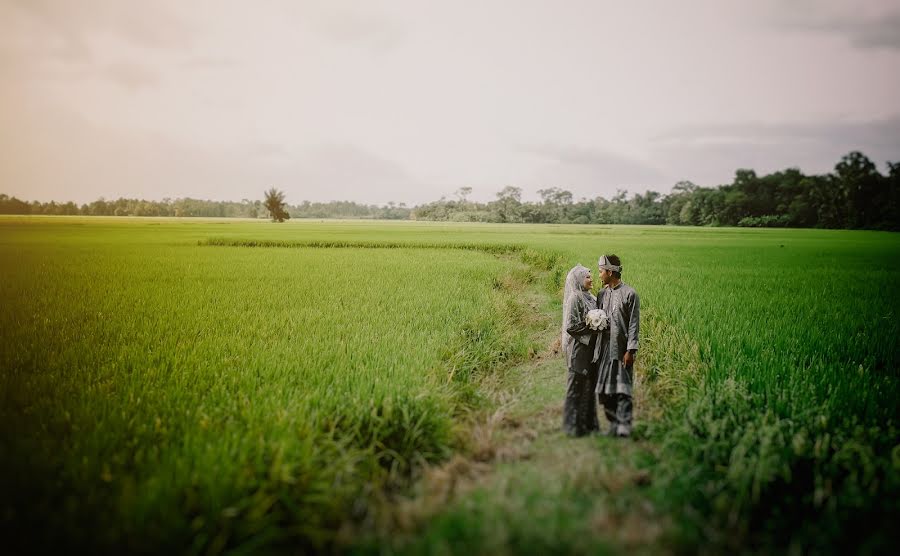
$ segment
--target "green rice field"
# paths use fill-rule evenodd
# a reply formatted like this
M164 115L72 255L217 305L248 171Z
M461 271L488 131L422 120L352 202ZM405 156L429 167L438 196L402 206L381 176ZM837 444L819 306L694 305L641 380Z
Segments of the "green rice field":
M379 500L414 483L420 469L466 451L463 431L469 415L490 406L481 389L485 379L537 357L557 357L563 397L565 366L547 345L566 270L578 262L593 268L600 253L617 253L624 262L623 278L640 293L643 318L639 369L652 411L639 421L638 440L652 446L653 484L640 493L667 518L672 552L777 551L799 546L810 552L878 552L898 540L895 523L900 513L900 235L857 231L332 221L272 223L261 221L62 217L3 217L0 221L0 510L7 541L19 551L51 551L60 546L103 552L253 553L363 550L343 534L349 526L365 529ZM526 286L550 308L526 303Z

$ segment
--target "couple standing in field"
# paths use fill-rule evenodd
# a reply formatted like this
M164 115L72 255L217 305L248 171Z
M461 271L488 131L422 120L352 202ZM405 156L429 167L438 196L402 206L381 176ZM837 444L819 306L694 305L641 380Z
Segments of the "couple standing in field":
M618 255L603 255L598 261L599 277L604 285L596 297L591 293L593 284L591 271L579 264L570 270L567 276L564 290L561 346L568 368L568 376L563 418L563 431L570 436L581 436L600 433L597 406L598 400L610 425L606 435L624 437L631 435L632 409L633 366L638 346L639 324L639 297L633 288L621 281L622 265Z

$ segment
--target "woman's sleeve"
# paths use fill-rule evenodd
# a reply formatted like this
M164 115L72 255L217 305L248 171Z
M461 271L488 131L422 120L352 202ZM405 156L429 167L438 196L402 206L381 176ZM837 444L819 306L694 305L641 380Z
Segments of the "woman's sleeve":
M569 312L569 320L566 324L566 329L569 334L573 336L582 336L596 332L590 328L584 320L585 314L583 303L580 303L578 298L574 296L570 301L571 305Z

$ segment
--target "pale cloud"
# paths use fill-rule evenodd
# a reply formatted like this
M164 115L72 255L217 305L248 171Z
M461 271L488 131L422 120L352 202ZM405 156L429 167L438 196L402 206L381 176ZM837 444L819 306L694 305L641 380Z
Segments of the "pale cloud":
M333 144L312 147L297 154L294 158L295 162L283 174L286 181L282 186L297 198L331 199L335 200L354 199L369 202L384 200L404 201L416 198L422 200L421 183L416 179L399 163L359 146L350 144Z
M850 16L837 19L823 19L793 23L789 27L799 30L844 36L853 45L860 48L879 48L900 49L900 9L896 12L876 19Z
M663 174L650 163L617 153L591 148L567 146L545 146L524 148L522 151L533 154L543 162L536 170L533 178L526 182L536 187L559 186L572 190L576 195L585 197L608 196L620 189L642 192L650 188L658 188L671 185Z
M790 32L803 32L844 37L851 44L859 48L877 48L900 49L900 5L894 0L859 0L855 2L848 2L829 0L796 0L792 2L778 2L771 5L770 19L774 25Z
M561 186L580 196L610 195L618 188L666 190L682 178L712 185L729 181L736 167L751 166L763 171L797 165L808 171L827 171L848 150L859 149L878 161L896 158L896 99L900 97L900 49L894 47L897 9L876 0L838 0L743 3L696 0L625 3L575 1L563 8L551 1L486 0L481 3L425 3L412 0L357 1L265 0L255 3L112 0L0 0L0 152L3 159L1 192L28 198L89 200L96 196L254 198L269 185L284 188L290 199L428 202L464 186L475 186L474 198L486 200L507 184L524 187L526 199L538 188Z
M242 163L235 153L220 152L178 142L160 134L146 131L113 129L99 126L63 107L45 104L37 106L23 99L12 104L6 95L0 95L0 154L0 181L6 191L24 198L88 201L98 198L134 197L152 199L189 196L216 199L233 199L237 192L258 189L255 177L258 172Z
M74 2L59 0L5 0L19 11L18 26L32 25L47 38L59 37L72 51L88 55L91 49L91 42L98 36L111 35L139 46L150 48L185 48L191 44L191 32L189 26L173 12L171 3L161 1L153 2L125 2L118 0L81 0ZM8 13L12 10L3 10Z
M378 51L389 50L399 45L406 38L406 31L397 21L376 12L356 12L346 9L336 11L324 10L317 16L307 20L313 30L334 41L344 44L349 44Z
M131 91L153 86L159 81L159 75L149 62L147 51L169 50L180 51L188 49L191 42L188 26L160 2L149 4L131 4L114 0L88 0L76 2L53 0L0 0L0 17L3 21L0 36L0 59L5 61L0 76L12 83L27 85L26 80L72 80L93 79L107 80ZM114 50L128 53L129 58L113 55Z
M180 63L181 67L191 70L197 70L195 69L206 70L231 69L239 65L238 61L233 58L218 56L194 56Z
M136 63L124 61L120 61L109 65L105 68L103 73L114 82L129 90L134 91L152 87L158 84L160 78L157 73L148 66Z
M753 168L759 173L766 173L796 166L807 173L828 173L841 158L852 150L859 150L871 158L883 170L885 161L900 161L900 115L887 118L867 121L843 121L804 123L732 123L709 125L684 126L660 135L654 141L655 159L666 165L669 173L702 185L715 185L729 182L737 168Z
M879 19L844 20L823 22L816 30L841 33L846 35L852 44L864 48L887 48L900 49L900 9L898 11Z
M265 159L284 159L290 156L290 153L284 145L264 142L258 142L249 146L246 153L251 157Z
M859 143L871 147L897 149L900 156L900 115L877 120L861 121L810 122L802 123L790 122L782 123L760 122L714 124L683 126L668 131L654 138L659 143L675 143L685 145L702 145L739 142L780 143L792 141L816 141L839 146L845 146Z
M345 144L328 144L297 150L275 143L254 143L227 149L217 149L175 141L155 132L144 130L119 130L100 126L61 106L35 105L0 94L0 144L7 146L0 151L0 183L5 185L3 191L26 198L88 201L99 198L135 197L153 199L188 196L198 198L223 199L257 198L267 186L275 186L285 191L289 201L347 199L369 202L427 200L416 180L399 164L357 145Z

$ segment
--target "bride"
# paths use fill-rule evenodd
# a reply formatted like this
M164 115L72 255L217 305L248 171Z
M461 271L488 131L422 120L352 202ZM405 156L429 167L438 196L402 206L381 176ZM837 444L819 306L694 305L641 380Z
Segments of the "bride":
M590 291L593 284L590 270L578 264L570 270L566 278L563 302L563 314L561 336L561 349L565 357L568 370L567 387L563 417L563 431L570 436L583 436L599 430L595 393L598 376L598 366L592 360L598 336L597 331L590 328L586 322L587 311L597 308L596 298Z

